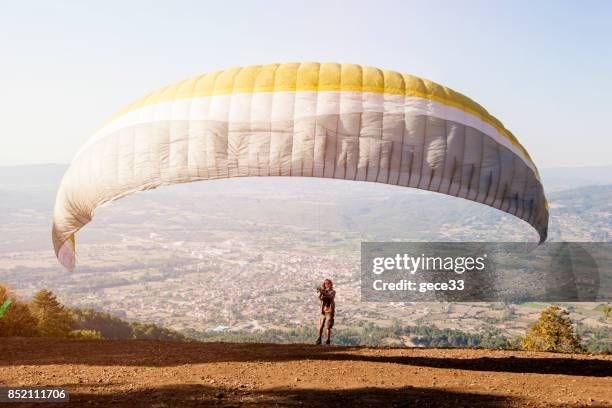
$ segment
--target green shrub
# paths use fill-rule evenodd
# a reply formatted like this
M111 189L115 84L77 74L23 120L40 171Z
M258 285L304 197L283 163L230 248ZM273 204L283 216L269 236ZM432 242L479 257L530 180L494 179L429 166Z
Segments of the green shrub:
M543 311L538 321L531 326L526 336L520 339L522 349L534 351L565 352L582 352L583 348L580 344L580 337L575 332L568 312L560 307L553 305Z
M82 340L86 340L101 339L103 338L100 332L95 330L74 330L69 333L69 337Z

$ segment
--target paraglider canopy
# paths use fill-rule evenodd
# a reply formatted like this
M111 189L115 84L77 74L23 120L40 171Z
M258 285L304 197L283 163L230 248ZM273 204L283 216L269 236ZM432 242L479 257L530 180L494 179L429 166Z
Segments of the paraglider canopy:
M527 151L504 125L474 101L448 88L414 76L360 65L309 62L250 66L205 74L165 87L134 102L116 114L91 137L79 151L64 176L56 197L52 234L54 248L60 262L71 271L75 266L75 233L90 221L99 206L138 191L178 183L242 176L305 176L377 182L438 192L482 203L511 214L531 224L540 235L540 243L547 239L548 209L538 171Z

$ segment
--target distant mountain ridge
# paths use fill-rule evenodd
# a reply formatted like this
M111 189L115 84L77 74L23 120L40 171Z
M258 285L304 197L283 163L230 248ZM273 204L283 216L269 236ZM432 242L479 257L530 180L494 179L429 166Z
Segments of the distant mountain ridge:
M578 167L547 168L541 169L541 178L547 192L557 191L586 186L593 185L603 185L612 184L612 165L608 166Z
M0 166L0 191L4 190L29 191L33 190L46 191L51 190L55 191L58 187L62 177L68 166L67 164L37 164L33 165ZM612 184L612 165L607 166L577 167L544 168L540 170L545 189L549 191L555 191L591 185L601 185Z

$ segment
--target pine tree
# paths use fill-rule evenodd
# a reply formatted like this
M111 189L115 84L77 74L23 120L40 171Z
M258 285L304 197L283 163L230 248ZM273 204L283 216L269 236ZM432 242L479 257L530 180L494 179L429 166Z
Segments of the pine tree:
M538 321L531 326L526 336L520 339L522 349L534 351L569 352L579 352L583 351L580 341L579 335L575 333L568 311L553 305L543 311Z
M12 336L29 337L38 335L36 322L29 309L27 304L18 300L15 295L7 287L0 285L0 306L8 299L12 299L12 302L6 310L2 317L0 317L0 337L8 337Z
M46 337L67 337L74 326L73 320L70 314L59 302L54 294L50 290L43 289L35 294L31 302L30 307L33 315L37 321L37 328L41 336Z

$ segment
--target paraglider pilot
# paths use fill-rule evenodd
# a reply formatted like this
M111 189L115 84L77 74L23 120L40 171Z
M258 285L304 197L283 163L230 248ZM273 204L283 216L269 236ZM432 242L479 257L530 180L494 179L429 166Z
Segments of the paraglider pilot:
M333 288L333 283L331 279L325 279L322 286L317 289L319 293L319 299L321 303L321 314L318 331L318 336L316 342L317 345L321 344L321 339L324 326L326 330L326 344L329 345L331 340L331 330L334 324L335 306L335 296L336 292Z

